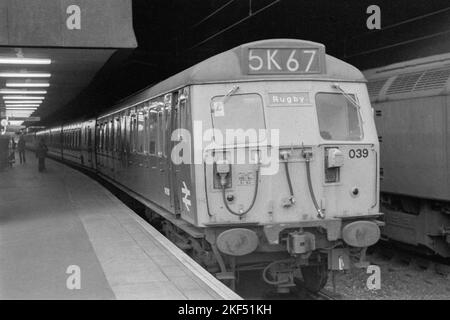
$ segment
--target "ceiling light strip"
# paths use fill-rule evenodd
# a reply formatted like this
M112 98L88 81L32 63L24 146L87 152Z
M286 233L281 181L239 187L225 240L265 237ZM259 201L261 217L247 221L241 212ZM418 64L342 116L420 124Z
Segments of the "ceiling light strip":
M20 87L27 88L49 87L51 85L48 83L30 83L26 82L24 83L12 82L8 82L7 84L6 82L6 87L11 88L22 88Z
M51 74L49 73L28 73L10 72L0 72L0 77L7 78L47 78L51 77Z
M15 57L13 58L0 58L0 64L12 64L16 65L18 64L37 65L47 65L51 64L51 59L45 59L25 58L19 58Z

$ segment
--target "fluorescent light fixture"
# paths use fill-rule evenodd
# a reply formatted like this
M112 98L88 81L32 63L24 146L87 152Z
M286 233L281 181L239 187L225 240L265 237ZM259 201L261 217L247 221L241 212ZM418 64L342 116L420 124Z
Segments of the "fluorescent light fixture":
M6 111L7 115L10 114L15 114L28 115L32 114L35 110L8 110Z
M18 58L14 57L16 58L0 58L0 64L21 64L40 65L46 65L51 64L51 60L49 59L44 59L24 58Z
M8 104L7 103L6 108L13 108L26 107L24 108L29 107L38 107L41 105L39 104Z
M6 89L0 89L0 94L20 94L18 95L27 94L47 94L47 91L45 90L24 90Z
M31 115L36 110L7 110L6 113L7 115L11 114L18 115L18 114L23 115Z
M37 110L37 108L6 108L6 111L10 110L21 111L28 112L32 110Z
M21 126L23 123L23 121L8 121L10 126Z
M49 73L32 73L8 72L0 72L0 77L9 78L47 78L51 77L51 74Z
M8 117L14 117L27 118L31 116L31 114L25 114L11 113L13 114L9 114Z
M8 104L27 104L42 103L42 100L5 100L5 102L3 102L7 105Z
M38 107L32 107L28 106L24 107L10 106L11 107L6 107L6 110L37 110Z
M4 98L2 99L7 100L43 100L46 98L43 96L9 96L7 95L2 97Z
M11 88L30 88L30 87L34 88L41 87L48 87L51 85L48 83L30 83L26 82L24 83L12 82L8 82L7 84L6 82L6 87Z

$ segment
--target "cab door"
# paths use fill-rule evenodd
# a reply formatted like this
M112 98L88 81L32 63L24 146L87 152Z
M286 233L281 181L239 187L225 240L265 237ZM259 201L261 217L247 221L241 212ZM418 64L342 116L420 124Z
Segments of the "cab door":
M172 168L171 159L171 133L172 125L171 127L172 117L172 94L166 94L164 97L164 101L163 106L160 110L159 118L159 122L161 137L160 141L161 145L159 162L160 176L163 186L164 196L163 203L164 207L174 213L173 202L173 185L171 175Z
M180 170L180 166L175 163L172 158L172 153L173 149L178 142L178 140L172 140L172 136L174 132L181 128L180 123L180 105L178 99L179 95L177 91L172 94L171 100L172 110L171 114L170 127L171 128L167 139L169 147L168 160L169 158L169 167L168 178L170 181L172 191L170 196L171 200L171 205L176 215L180 215L179 191L180 192L178 177ZM177 137L176 133L173 137Z
M174 134L174 140L172 143L172 149L177 148L174 153L174 157L182 157L183 161L178 160L176 164L173 161L177 159L172 159L172 173L173 185L175 193L173 199L175 207L181 218L192 223L197 223L195 195L195 187L193 178L193 162L192 133L188 94L188 88L184 88L176 93L173 98L176 101L173 114L173 131L178 129L177 134Z

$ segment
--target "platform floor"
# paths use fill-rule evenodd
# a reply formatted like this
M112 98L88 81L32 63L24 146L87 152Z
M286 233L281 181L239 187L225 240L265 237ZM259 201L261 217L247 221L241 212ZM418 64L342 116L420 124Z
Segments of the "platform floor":
M83 174L60 163L47 159L47 172L38 173L36 157L28 152L26 165L15 164L13 168L0 172L0 299L241 299L237 295L206 271L98 183ZM80 289L68 289L76 285L77 267L80 271Z

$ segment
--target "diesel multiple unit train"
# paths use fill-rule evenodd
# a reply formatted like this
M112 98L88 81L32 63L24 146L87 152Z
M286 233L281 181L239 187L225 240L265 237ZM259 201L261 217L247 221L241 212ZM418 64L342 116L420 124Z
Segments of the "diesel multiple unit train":
M262 270L262 278L283 292L300 282L311 290L318 291L326 284L328 270L345 270L351 267L363 267L366 249L380 239L379 180L379 143L365 78L357 68L326 54L323 44L293 39L275 39L248 43L212 57L160 83L131 96L95 118L46 129L30 135L33 140L44 139L52 156L94 171L146 205L148 219L160 225L163 233L219 278L233 284L239 270Z
M381 150L381 205L386 225L381 233L387 238L425 252L439 255L446 258L450 257L450 54L442 54L400 63L366 71L365 75L369 82L368 87L371 101L376 113L375 119L379 135Z

